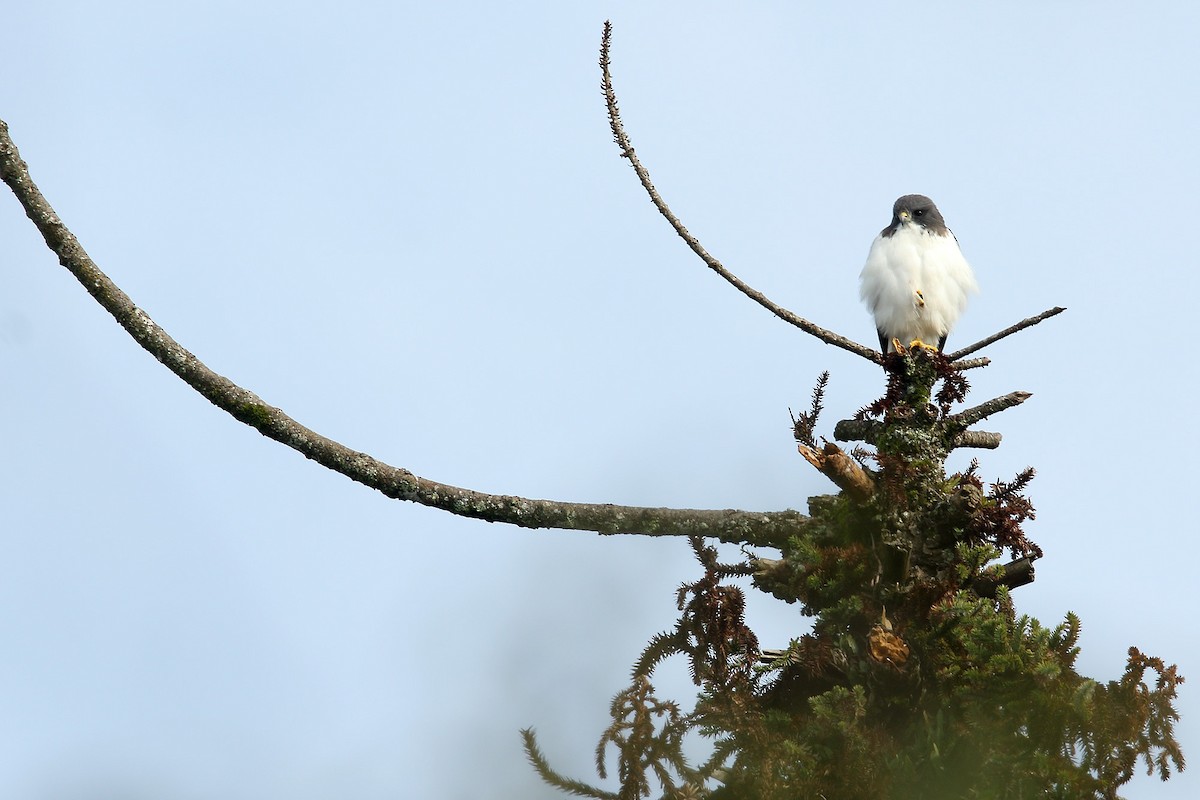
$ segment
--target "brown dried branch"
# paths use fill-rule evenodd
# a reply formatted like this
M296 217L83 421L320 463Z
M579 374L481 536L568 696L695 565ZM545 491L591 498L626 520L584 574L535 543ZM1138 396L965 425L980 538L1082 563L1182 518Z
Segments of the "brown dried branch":
M1065 311L1065 307L1054 307L1032 317L1026 319L997 333L953 353L948 356L949 360L956 361L991 344Z
M703 535L729 542L763 545L784 541L809 519L796 511L762 512L653 508L600 504L569 503L489 494L435 482L353 450L315 432L208 367L164 331L97 267L33 182L4 121L0 119L0 178L8 185L60 262L142 347L213 404L268 437L286 445L326 467L391 497L437 508L462 516L532 528L553 528L594 531L602 534L635 533L650 535Z
M644 188L655 206L694 253L711 269L740 291L776 316L827 343L839 347L876 363L882 363L882 355L877 351L815 325L773 302L732 273L707 251L672 212L654 186L647 171L638 158L621 121L610 71L611 22L605 21L600 58L602 73L602 86L611 129L622 156L628 159Z
M821 451L802 443L798 445L799 452L808 462L825 475L838 487L857 499L864 500L872 496L875 491L875 482L862 466L833 443L826 442Z

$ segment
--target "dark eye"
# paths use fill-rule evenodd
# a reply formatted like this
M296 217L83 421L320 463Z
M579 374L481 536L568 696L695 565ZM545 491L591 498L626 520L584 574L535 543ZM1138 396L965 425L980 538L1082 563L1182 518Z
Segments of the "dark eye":
M923 216L926 212L922 209L918 209L914 211L914 215L918 217Z

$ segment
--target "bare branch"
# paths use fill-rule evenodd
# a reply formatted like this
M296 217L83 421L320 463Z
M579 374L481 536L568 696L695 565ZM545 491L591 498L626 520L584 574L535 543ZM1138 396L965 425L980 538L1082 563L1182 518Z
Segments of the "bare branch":
M600 58L602 73L602 85L611 129L622 156L628 159L644 188L655 206L695 254L711 269L740 291L776 316L827 343L839 347L876 363L882 363L882 355L877 351L815 325L773 302L732 273L707 251L672 212L654 186L647 171L638 158L620 118L617 100L611 79L610 66L611 22L605 21Z
M1023 403L1033 395L1029 392L1015 391L1000 397L994 398L979 405L962 411L947 418L947 421L958 424L965 428L994 414Z
M1066 310L1064 307L1054 307L1032 317L1026 319L1014 325L947 356L950 361L956 361L993 343L1041 322Z
M142 347L213 404L268 437L286 445L326 467L391 497L437 508L462 516L532 528L555 528L593 531L604 534L635 533L650 535L704 535L724 541L766 545L782 541L805 524L808 518L796 511L762 512L652 508L599 504L568 503L489 494L435 482L353 450L310 429L208 367L164 331L97 267L33 182L4 121L0 119L0 178L8 185L60 262Z

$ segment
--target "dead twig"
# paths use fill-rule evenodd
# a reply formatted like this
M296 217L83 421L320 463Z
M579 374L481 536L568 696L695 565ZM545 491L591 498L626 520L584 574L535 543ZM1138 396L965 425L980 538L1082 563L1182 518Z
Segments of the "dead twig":
M1028 318L986 338L953 353L948 356L950 361L956 361L991 344L1065 311L1065 307L1054 307L1032 317ZM967 368L964 364L963 369Z

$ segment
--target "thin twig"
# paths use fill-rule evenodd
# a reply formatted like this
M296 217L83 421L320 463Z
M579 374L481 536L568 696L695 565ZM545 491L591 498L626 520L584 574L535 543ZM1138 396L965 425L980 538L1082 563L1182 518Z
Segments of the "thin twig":
M882 363L882 355L877 351L813 324L773 302L732 273L705 249L672 212L654 186L647 171L638 158L620 118L617 100L611 79L610 66L611 22L605 21L600 58L602 73L602 86L611 129L623 157L627 158L654 205L695 254L711 269L740 291L776 316L827 343L839 347L876 363Z
M1026 319L1014 325L949 355L949 361L956 361L993 343L1065 311L1065 307L1054 307L1032 317Z
M570 503L488 494L432 481L349 448L315 432L208 367L164 331L97 267L33 182L4 121L0 119L0 178L8 185L60 262L142 347L213 404L268 437L286 445L326 467L391 497L445 510L461 516L534 528L555 528L593 531L604 534L633 533L652 535L703 535L729 542L768 545L785 541L809 520L796 511L762 512L653 508L600 504Z

